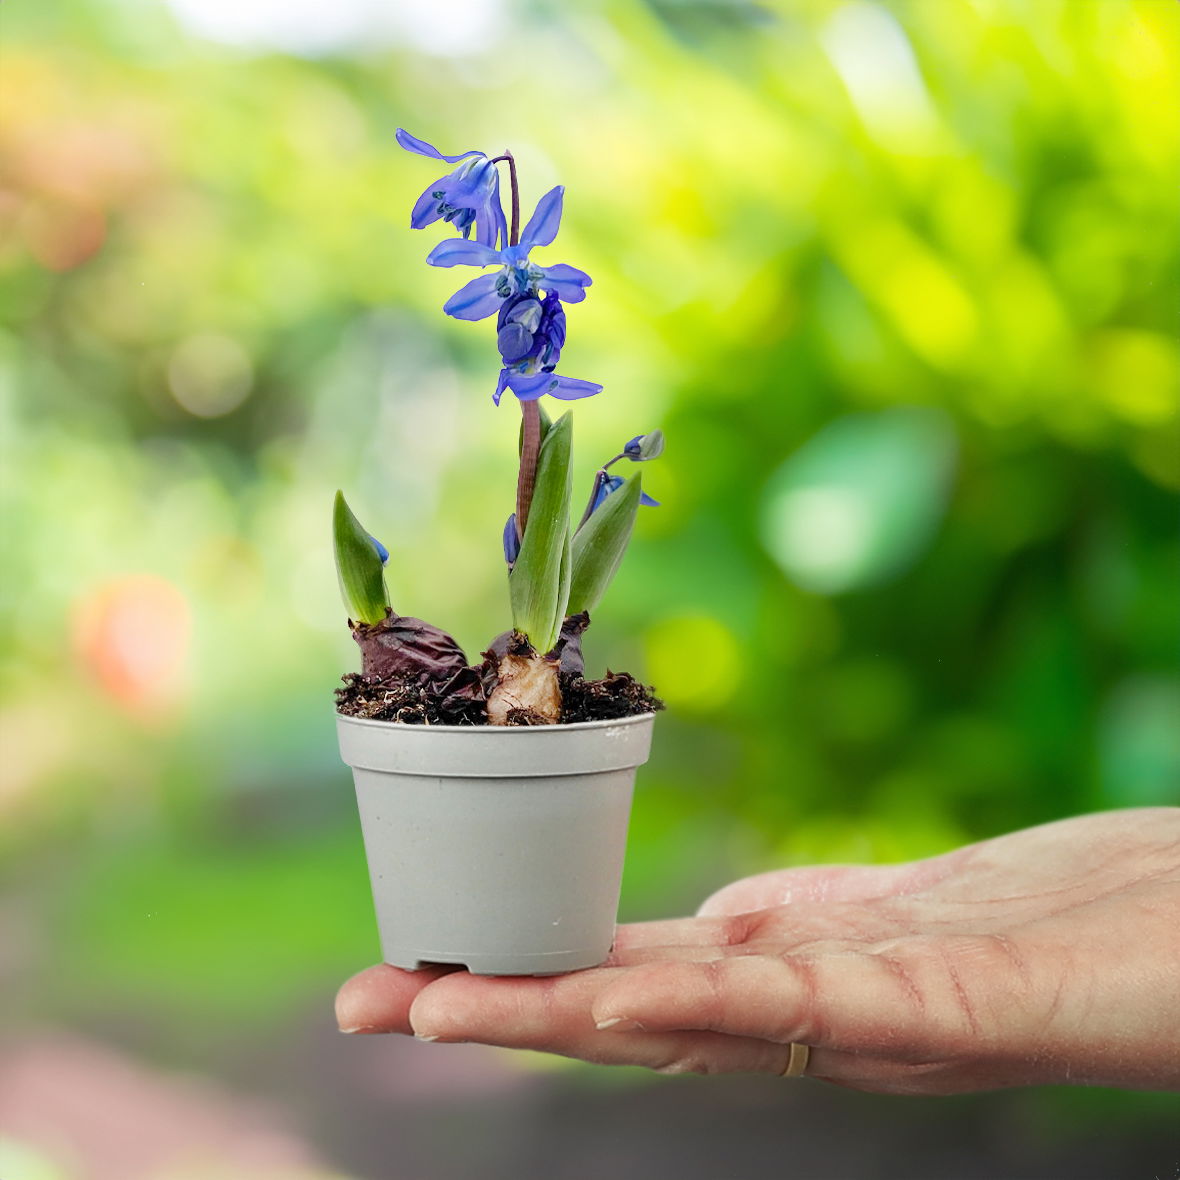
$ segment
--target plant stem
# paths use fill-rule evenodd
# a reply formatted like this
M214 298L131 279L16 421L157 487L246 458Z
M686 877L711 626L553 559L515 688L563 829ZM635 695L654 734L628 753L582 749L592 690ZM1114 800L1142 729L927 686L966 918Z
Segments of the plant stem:
M537 400L521 401L523 435L517 493L516 515L518 532L522 540L534 490L541 435L540 408Z
M518 182L515 161L511 153L507 153L510 174L511 202L510 246L519 244L520 220L520 206Z
M540 409L537 400L520 402L523 428L516 505L516 525L519 537L522 541L535 486L537 464L541 439ZM509 245L515 246L519 243L520 221L520 205L518 179L514 157L510 151L506 151L494 162L507 161L509 168L511 199L511 219Z
M491 163L507 162L509 166L511 199L511 221L509 239L509 245L515 245L519 243L520 213L519 191L515 160L511 152L506 150L503 154L493 159Z
M595 500L602 485L606 478L606 471L605 467L596 472L587 506L575 532L579 531L589 520L593 512Z

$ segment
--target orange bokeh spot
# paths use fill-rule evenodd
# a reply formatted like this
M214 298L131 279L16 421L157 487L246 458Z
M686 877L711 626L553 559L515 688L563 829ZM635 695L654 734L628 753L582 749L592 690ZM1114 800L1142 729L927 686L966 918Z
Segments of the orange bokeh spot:
M77 656L109 696L126 711L146 719L162 718L176 711L186 691L191 631L191 614L185 595L169 581L154 575L128 575L96 587L76 604L74 633Z
M60 273L81 265L99 251L105 241L107 229L105 214L95 206L42 202L29 203L20 220L22 236L32 256L46 269Z

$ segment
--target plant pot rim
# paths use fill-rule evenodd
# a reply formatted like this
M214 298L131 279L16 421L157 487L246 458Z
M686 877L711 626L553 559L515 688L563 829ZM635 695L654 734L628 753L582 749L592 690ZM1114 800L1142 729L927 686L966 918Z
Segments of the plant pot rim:
M337 720L365 728L385 730L428 732L450 735L500 735L558 733L564 732L573 733L640 724L654 719L657 714L653 711L617 719L607 719L561 724L526 726L408 724L400 722L356 717L334 710ZM504 740L499 736L495 740Z

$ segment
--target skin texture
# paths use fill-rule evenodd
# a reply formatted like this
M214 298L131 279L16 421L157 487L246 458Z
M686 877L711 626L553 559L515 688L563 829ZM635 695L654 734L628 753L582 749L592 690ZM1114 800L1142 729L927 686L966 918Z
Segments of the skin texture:
M1049 1082L1180 1091L1180 808L1147 808L1078 817L982 842L930 860L895 866L801 868L738 880L708 899L694 918L620 926L615 950L605 966L554 978L485 978L443 968L410 973L382 964L349 979L336 1000L342 1031L403 1033L440 1041L470 1041L556 1053L598 1063L642 1065L668 1073L783 1072L792 1040L812 1047L808 1076L863 1090L900 1094L948 1094Z

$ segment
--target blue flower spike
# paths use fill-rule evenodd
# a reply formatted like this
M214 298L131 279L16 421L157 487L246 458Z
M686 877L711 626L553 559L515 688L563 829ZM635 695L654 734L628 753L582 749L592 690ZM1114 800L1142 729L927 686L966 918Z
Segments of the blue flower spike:
M531 249L552 244L560 227L565 187L557 185L539 201L517 244L496 250L477 241L451 240L442 242L429 253L427 263L436 266L499 266L498 273L479 276L463 286L444 304L444 311L455 318L476 321L498 312L497 341L504 364L492 399L498 405L505 390L510 389L521 402L547 395L563 400L577 400L601 392L601 384L561 376L554 372L567 333L563 302L580 302L592 280L586 273L565 263L543 268L530 262Z
M422 229L441 219L454 225L467 240L474 224L477 243L493 249L499 241L507 242L508 233L499 193L499 174L496 167L484 153L473 150L455 155L445 155L428 143L399 128L396 137L399 144L407 151L460 166L427 187L411 212L411 227Z
M399 128L395 138L403 150L446 164L451 170L427 187L413 206L410 222L418 230L443 222L458 234L436 244L425 260L434 267L470 266L483 270L445 301L444 313L465 322L495 318L495 340L501 364L492 400L499 405L506 390L522 403L516 507L501 531L513 626L533 646L535 662L527 677L510 676L513 696L505 696L499 683L487 696L489 724L509 724L506 702L524 703L547 723L561 721L557 663L549 658L568 618L594 610L616 574L632 534L640 506L659 504L643 491L643 472L625 478L609 470L624 460L645 463L663 453L663 434L658 430L632 438L620 452L598 469L580 525L571 528L570 510L573 415L565 412L553 421L537 401L545 395L569 402L598 394L602 385L557 373L567 336L566 305L582 302L592 281L587 273L566 263L543 266L531 260L533 251L553 245L562 225L565 189L558 184L542 196L521 231L517 162L510 151L492 156L474 149L451 155ZM392 616L384 572L391 553L380 541L365 530L338 491L333 509L333 542L341 591L354 634L362 641L361 623L374 628ZM505 216L500 191L500 164L508 168L511 202L511 228Z

